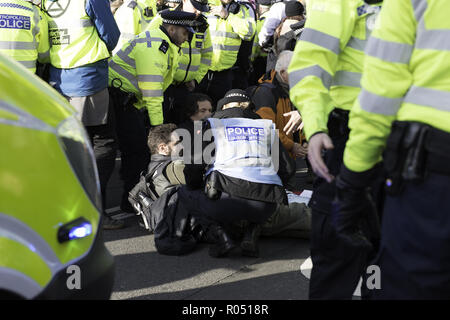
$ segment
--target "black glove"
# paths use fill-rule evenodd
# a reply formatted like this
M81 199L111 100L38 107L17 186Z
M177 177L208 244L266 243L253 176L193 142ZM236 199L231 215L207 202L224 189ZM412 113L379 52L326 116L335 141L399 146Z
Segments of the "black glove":
M369 186L375 173L378 172L376 168L371 169L360 173L354 172L348 169L343 165L339 174L336 180L336 186L337 190L335 202L333 202L332 217L335 228L339 237L351 246L357 248L369 251L373 249L372 243L367 237L363 230L363 224L367 229L377 227L372 225L377 219L372 218L377 216L376 207L372 199Z

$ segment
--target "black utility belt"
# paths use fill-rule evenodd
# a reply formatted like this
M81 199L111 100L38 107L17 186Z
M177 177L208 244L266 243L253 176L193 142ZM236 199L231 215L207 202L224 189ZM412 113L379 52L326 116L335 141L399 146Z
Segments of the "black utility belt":
M450 133L435 128L420 122L393 121L391 133L387 141L386 149L384 155L384 163L387 175L386 189L389 194L395 195L401 193L405 182L411 182L418 183L423 181L428 172L432 172L446 175L450 175Z

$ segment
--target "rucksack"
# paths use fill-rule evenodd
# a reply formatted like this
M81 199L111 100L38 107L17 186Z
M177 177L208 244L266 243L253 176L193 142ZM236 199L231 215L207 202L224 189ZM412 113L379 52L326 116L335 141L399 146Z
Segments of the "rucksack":
M164 169L172 160L168 159L157 164L149 169L148 174L141 173L139 182L129 193L129 200L135 210L141 217L147 230L154 234L155 245L158 253L168 255L179 255L186 254L194 250L197 243L196 239L191 231L195 225L190 216L185 216L177 210L178 202L178 190L181 186L174 186L159 197L152 182L154 178L163 173Z

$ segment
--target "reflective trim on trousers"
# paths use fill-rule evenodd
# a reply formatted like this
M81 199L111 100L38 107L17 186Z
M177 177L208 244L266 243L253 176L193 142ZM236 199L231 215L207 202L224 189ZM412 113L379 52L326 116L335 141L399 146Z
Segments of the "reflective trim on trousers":
M312 76L320 78L325 88L329 89L331 85L333 77L325 70L317 65L309 67L291 72L289 74L289 84L291 89L307 76Z
M340 52L340 42L339 38L334 37L320 31L308 28L305 28L300 36L300 40L309 42L324 48L333 52L338 56Z

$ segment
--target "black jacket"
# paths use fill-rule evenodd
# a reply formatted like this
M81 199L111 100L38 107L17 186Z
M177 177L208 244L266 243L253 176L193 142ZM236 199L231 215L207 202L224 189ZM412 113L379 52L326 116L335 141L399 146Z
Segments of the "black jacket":
M227 176L217 171L217 181L215 185L216 189L223 191L231 195L249 199L275 203L283 203L287 204L287 198L285 188L274 184L265 184L252 182ZM279 156L280 154L278 174L284 185L288 180L295 172L295 163L284 148L280 141L279 146ZM221 119L226 118L238 118L261 119L259 115L248 109L244 109L236 107L215 112L212 117ZM205 130L210 128L209 122L206 122Z

